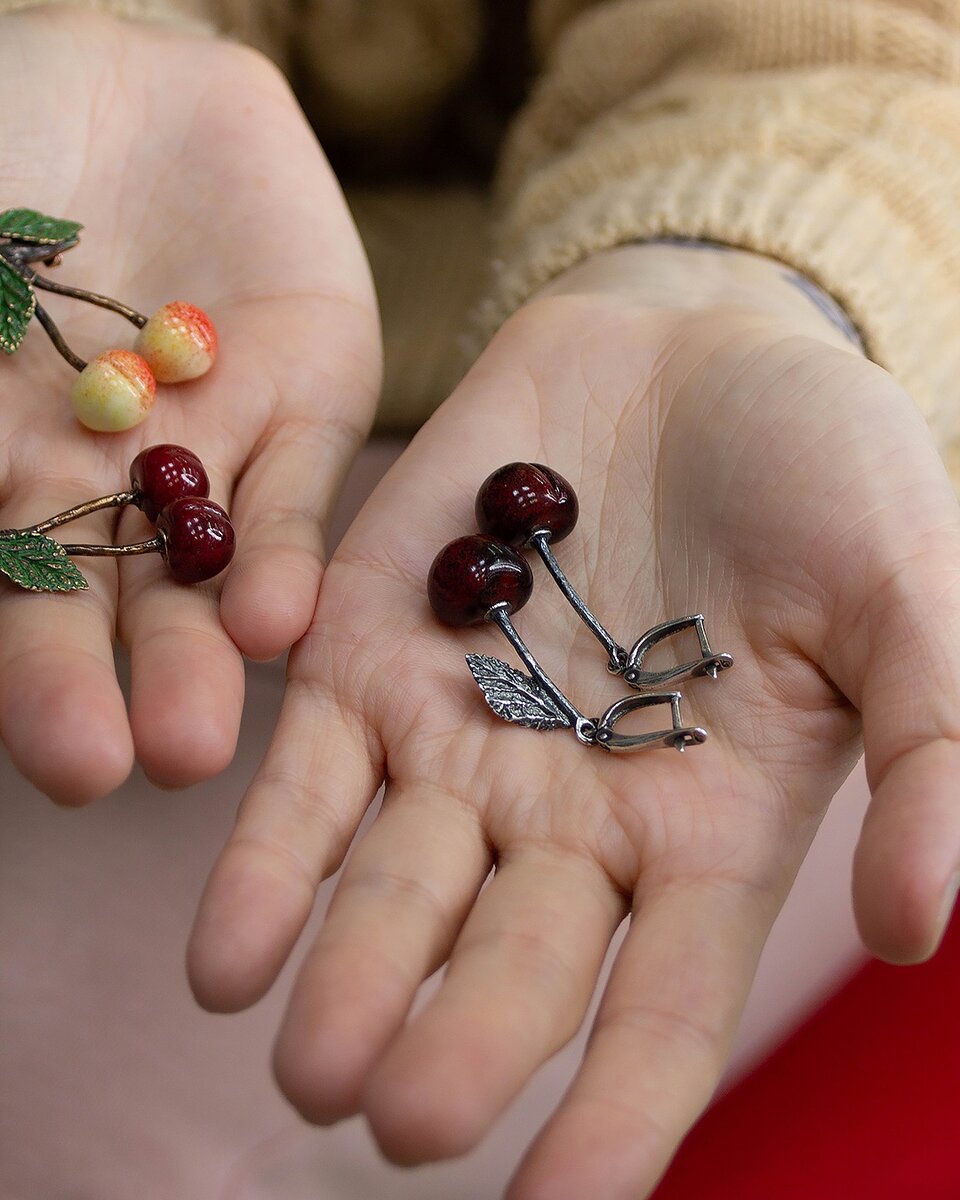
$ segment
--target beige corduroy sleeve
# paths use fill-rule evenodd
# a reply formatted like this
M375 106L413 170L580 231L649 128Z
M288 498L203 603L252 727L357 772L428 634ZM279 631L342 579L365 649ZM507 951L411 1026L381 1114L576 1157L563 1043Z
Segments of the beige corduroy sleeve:
M863 333L870 355L899 378L920 404L960 484L960 388L960 0L606 0L539 0L533 22L545 60L544 72L505 149L500 177L499 274L489 304L491 324L503 318L546 281L591 252L630 240L669 234L711 239L776 257L804 272L840 301Z

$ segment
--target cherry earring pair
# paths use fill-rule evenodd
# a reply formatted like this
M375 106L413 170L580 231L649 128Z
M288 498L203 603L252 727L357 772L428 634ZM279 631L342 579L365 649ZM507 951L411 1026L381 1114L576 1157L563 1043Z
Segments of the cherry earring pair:
M529 676L488 655L467 654L467 663L492 710L504 720L534 729L572 728L580 742L615 752L665 746L680 749L706 741L706 730L682 725L680 692L648 690L697 675L716 674L732 665L732 657L711 650L701 613L665 622L646 631L628 650L621 646L597 619L564 574L550 546L570 535L578 520L579 504L572 485L551 469L536 463L512 463L497 470L480 486L476 503L477 522L483 532L458 539L440 551L429 572L428 595L435 614L446 624L457 627L491 621L506 636L530 672ZM521 549L534 549L581 620L607 651L609 672L622 676L639 694L621 698L595 719L579 711L540 666L514 627L511 616L526 604L533 591L533 575ZM696 631L701 653L700 658L658 672L643 669L644 658L657 643L688 628ZM615 725L632 711L661 704L670 705L671 729L628 736L616 731Z

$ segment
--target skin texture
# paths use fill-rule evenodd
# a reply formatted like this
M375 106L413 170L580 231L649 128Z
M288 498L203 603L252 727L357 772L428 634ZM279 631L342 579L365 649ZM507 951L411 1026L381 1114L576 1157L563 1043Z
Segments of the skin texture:
M239 553L228 576L192 589L173 584L159 558L88 564L89 592L65 597L39 597L0 587L0 736L21 773L59 803L80 804L112 791L126 776L136 756L152 780L164 786L184 785L219 772L233 756L243 696L242 651L259 660L276 656L307 630L315 606L322 562L322 524L348 463L369 427L379 383L379 339L375 306L366 264L338 187L282 77L261 56L240 46L64 9L48 9L4 17L0 45L0 105L5 116L0 162L10 200L85 222L81 243L48 275L118 297L149 313L185 292L216 321L222 350L214 370L196 382L161 389L145 422L126 434L93 434L77 424L69 402L74 375L34 324L17 354L0 362L5 401L0 414L0 526L24 526L91 497L123 488L132 459L146 445L173 441L197 452L210 473L211 498L228 508L237 530ZM110 346L134 344L136 331L120 318L61 296L44 300L69 342L87 359ZM121 516L109 511L70 528L70 541L135 541L151 534L143 514L129 509ZM114 671L115 634L131 651L132 693L128 715ZM47 65L42 88L32 69L37 61Z
M633 913L579 1075L515 1175L508 1200L636 1200L648 1194L717 1083L763 941L831 798L864 747L873 799L853 865L856 912L868 948L893 961L919 960L934 950L960 838L955 792L960 684L960 529L957 502L924 423L908 396L765 259L662 246L623 249L570 272L511 319L372 495L329 563L312 628L290 655L288 692L275 737L204 894L188 957L193 988L204 1006L228 1012L251 1004L270 986L304 924L318 882L337 868L381 780L387 780L381 813L350 855L322 932L305 957L275 1049L279 1085L307 1119L324 1124L362 1111L386 1155L407 1164L456 1155L474 1145L531 1075L581 1024L607 944L622 918ZM475 488L493 470L512 458L545 463L567 476L580 498L580 523L557 553L592 609L627 644L655 621L703 610L714 647L734 654L733 670L682 684L686 714L711 732L705 747L618 757L581 747L569 732L529 732L501 723L487 710L462 661L468 650L515 660L494 629L448 630L431 617L425 575L440 545L472 529ZM583 709L594 713L627 690L606 674L604 655L536 563L537 588L516 624L548 672ZM419 983L446 962L444 982L427 1006L408 1017Z

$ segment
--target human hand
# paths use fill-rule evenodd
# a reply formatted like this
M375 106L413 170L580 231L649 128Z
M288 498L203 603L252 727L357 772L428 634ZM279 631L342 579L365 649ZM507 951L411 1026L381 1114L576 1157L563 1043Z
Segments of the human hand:
M134 753L152 779L165 786L181 786L218 772L233 756L243 698L242 651L257 659L273 658L304 633L313 614L320 574L322 521L371 419L379 382L379 339L374 297L362 251L338 186L284 80L260 54L233 44L65 9L46 9L0 17L0 104L5 118L0 153L9 206L25 205L84 223L83 242L68 254L55 278L122 298L148 314L172 299L187 299L209 311L218 327L221 355L211 374L193 383L161 388L147 421L126 434L93 434L76 423L69 401L74 375L35 326L15 356L0 363L6 391L0 422L1 527L24 527L79 502L127 486L129 463L144 445L182 443L200 454L211 477L211 497L229 508L238 533L238 554L227 578L190 589L171 583L156 556L122 562L84 559L88 592L39 597L0 588L0 735L22 774L59 802L78 804L114 789L129 773ZM119 317L65 298L43 299L69 342L85 357L132 343L136 333ZM70 528L69 541L112 542L118 516L109 510ZM114 671L114 633L130 648L132 687L129 719ZM120 520L119 537L126 542L150 536L144 517L130 510Z
M956 713L960 680L960 526L955 498L921 416L900 387L847 342L774 263L753 256L654 246L624 249L571 272L509 321L371 497L331 560L312 629L291 655L285 705L273 743L205 893L189 953L193 987L205 1006L230 1011L255 1001L271 983L302 927L319 881L336 869L382 777L388 781L381 811L348 860L321 933L305 957L276 1046L279 1085L306 1118L325 1123L361 1110L388 1158L408 1164L462 1153L473 1146L541 1063L570 1039L582 1021L610 938L626 912L633 914L577 1078L511 1183L509 1200L635 1199L648 1194L716 1086L763 943L830 800L865 746L873 800L854 863L855 904L868 948L898 962L925 957L938 941L943 898L958 861ZM682 684L686 718L711 732L705 747L617 756L582 747L569 732L542 733L506 726L488 712L462 660L466 650L513 658L492 629L448 630L434 620L424 596L428 566L444 542L474 530L474 491L489 472L511 458L546 463L572 480L581 501L580 523L556 554L591 608L626 645L656 621L704 611L714 648L734 655L732 671ZM628 689L605 673L605 657L534 559L537 589L515 622L544 667L585 712L594 713ZM443 982L423 1009L407 1020L419 983L449 959Z

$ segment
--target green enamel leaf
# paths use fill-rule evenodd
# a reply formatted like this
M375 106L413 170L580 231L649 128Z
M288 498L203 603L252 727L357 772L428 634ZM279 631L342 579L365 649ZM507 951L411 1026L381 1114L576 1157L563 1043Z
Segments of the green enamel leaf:
M0 530L0 573L22 588L34 591L61 592L86 589L88 584L84 576L67 555L62 545L49 537L23 530Z
M31 244L47 245L75 238L83 226L77 222L52 217L31 209L17 208L0 212L0 236Z
M7 263L0 258L0 348L7 354L15 353L22 341L35 310L36 300L32 287Z

